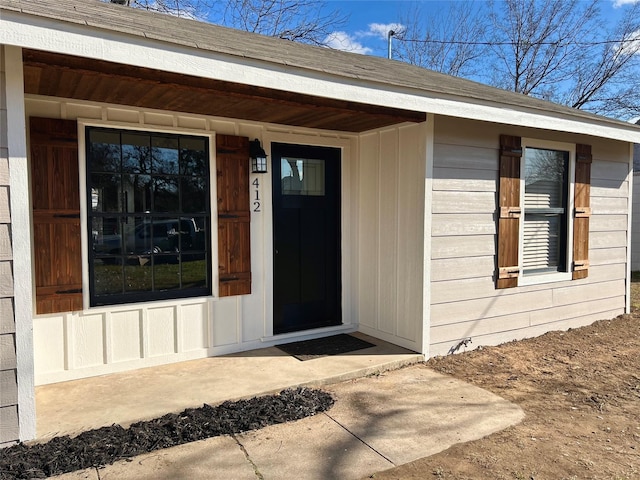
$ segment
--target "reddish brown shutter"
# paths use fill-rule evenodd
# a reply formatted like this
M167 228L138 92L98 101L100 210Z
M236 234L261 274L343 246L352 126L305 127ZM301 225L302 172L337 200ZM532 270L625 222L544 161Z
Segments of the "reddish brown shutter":
M573 252L572 278L575 280L588 277L589 260L588 256L589 246L589 221L591 213L590 202L590 183L592 156L590 145L586 145L576 144L576 161L574 195Z
M82 283L78 157L77 126L75 121L38 118L30 118L30 127L31 167L34 233L36 301L36 313L40 314L78 310L82 309Z
M520 198L520 167L522 154L521 137L500 135L499 183L498 238L496 289L516 287L520 268L518 263L519 225L521 215Z
M216 135L218 232L219 284L219 296L226 296L247 294L251 293L250 229L249 170L249 138L226 135Z

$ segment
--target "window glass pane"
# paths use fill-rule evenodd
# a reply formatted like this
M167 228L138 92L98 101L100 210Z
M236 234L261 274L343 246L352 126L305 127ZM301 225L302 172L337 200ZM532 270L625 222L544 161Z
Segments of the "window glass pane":
M119 255L122 250L121 240L122 241L120 218L115 217L94 217L92 220L92 231L91 240L92 244L91 248L96 255ZM116 259L105 259L102 263L114 263Z
M526 216L524 227L524 235L523 266L525 270L543 269L552 268L555 270L560 266L559 260L560 256L560 245L561 215L540 215L530 214Z
M125 203L125 213L149 213L152 209L152 183L151 176L147 175L123 175L123 187L124 191L123 200Z
M180 212L179 191L179 179L172 177L154 177L154 199L153 210L156 212L173 212L178 213Z
M153 271L151 267L151 261L150 257L141 257L137 263L131 262L125 266L124 270L125 288L125 292L143 292L152 290L152 275Z
M206 179L199 177L183 177L181 182L182 188L182 200L183 206L182 211L185 213L203 213L207 211L207 203L208 191Z
M155 174L178 174L179 158L179 150L178 139L174 137L152 137L152 172Z
M565 202L563 193L566 174L566 165L568 157L568 152L530 148L527 148L525 162L525 207L548 208L563 208Z
M289 195L323 196L325 193L325 183L324 160L308 159L281 158L281 175L282 195Z
M150 156L150 137L144 134L122 133L122 171L129 173L151 173Z
M187 256L183 256L182 269L182 288L204 287L206 284L207 275L206 271L207 265L203 254L202 257L186 255Z
M119 172L120 168L120 134L117 132L108 132L100 130L91 130L89 136L89 149L88 162L93 172Z
M154 273L154 290L175 290L180 288L180 266L177 261L177 256L155 256L156 263L153 265Z
M189 175L204 176L208 169L206 168L208 160L206 149L206 140L202 138L180 138L180 173L183 175Z
M527 147L525 151L524 168L524 178L525 182L524 201L523 270L525 274L533 274L562 271L566 270L567 228L566 206L568 188L567 177L569 152L563 151Z
M193 219L199 231L204 233L208 228L207 226L208 224L207 217L199 216L194 216Z
M120 183L121 179L120 175L114 174L97 174L93 173L91 177L91 210L97 212L120 212L121 208Z
M96 295L117 294L122 292L122 266L118 264L109 264L105 263L101 260L95 260L93 269L94 279L94 294Z
M124 217L122 221L122 233L124 240L124 250L127 255L140 255L149 254L153 245L153 240L151 221L142 217Z

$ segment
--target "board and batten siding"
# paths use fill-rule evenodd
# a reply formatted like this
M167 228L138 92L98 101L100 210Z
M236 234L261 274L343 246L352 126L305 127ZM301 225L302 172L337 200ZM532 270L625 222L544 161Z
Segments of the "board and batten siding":
M614 317L625 312L625 286L627 255L627 232L629 184L629 144L596 138L442 117L435 120L432 217L431 309L430 356L446 354L454 350L464 338L472 338L471 348L535 336L551 330L559 330L586 325L596 320ZM593 159L591 183L590 262L589 275L586 279L534 285L501 290L495 289L496 219L496 205L500 133L531 138L592 145Z
M420 124L369 132L360 136L358 175L358 238L357 244L358 266L358 307L359 331L416 351L422 351L420 322L423 317L423 259L424 241L423 235L425 195L425 168L426 130L424 124Z
M13 304L12 247L11 242L11 220L9 198L9 162L6 81L4 47L0 45L0 447L14 442L19 439L18 404L17 366L15 338L15 320Z
M268 281L272 277L267 263L271 242L270 175L251 176L260 181L261 210L251 212L251 252L252 294L220 298L198 298L92 308L82 311L34 316L35 383L39 385L236 352L269 346L280 342L272 334ZM351 139L338 133L323 132L321 139L318 132L302 129L276 129L272 126L217 118L147 110L77 101L69 101L40 97L26 97L26 115L50 118L80 119L109 126L145 130L178 131L207 135L217 133L245 136L251 138L285 137L293 143L300 138L327 145L349 143ZM351 318L351 311L346 309L343 330L352 331L357 328ZM347 225L343 224L344 235L349 238L351 234ZM351 198L343 198L344 205L351 205ZM348 185L342 189L348 192L356 189ZM268 149L268 142L263 141L263 146ZM252 199L257 194L252 189Z

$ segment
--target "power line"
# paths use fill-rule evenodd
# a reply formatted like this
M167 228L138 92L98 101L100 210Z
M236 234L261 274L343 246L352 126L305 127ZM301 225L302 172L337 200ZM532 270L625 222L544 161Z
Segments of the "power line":
M431 43L447 45L468 45L491 46L513 46L525 44L526 45L532 45L568 46L571 45L582 47L605 45L618 45L638 42L640 45L640 34L638 38L618 40L607 40L588 42L553 42L549 41L529 42L512 42L474 41L460 41L428 39L421 39L407 38L397 35L393 37L400 41L416 43Z

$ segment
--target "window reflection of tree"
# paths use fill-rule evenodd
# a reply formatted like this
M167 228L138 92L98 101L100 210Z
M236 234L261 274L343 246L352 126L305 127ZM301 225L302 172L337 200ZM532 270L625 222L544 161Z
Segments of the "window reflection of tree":
M90 176L89 192L91 205L89 219L92 225L93 259L92 268L94 295L118 294L136 292L158 292L162 290L207 287L207 258L208 238L205 233L209 224L209 200L208 141L201 137L187 137L124 131L114 132L97 128L88 130L88 164Z
M542 201L542 196L546 199L545 203L547 207L562 206L563 202L563 191L566 175L568 152L542 149L527 149L525 163L525 195L531 195L538 196L538 202Z
M560 183L564 178L565 170L565 160L566 152L552 150L536 149L527 149L526 166L525 180L527 184L533 183L540 180L552 180Z
M286 194L300 194L302 187L302 182L301 173L298 166L298 159L282 159L286 161L290 169L290 174L282 178L282 192Z

